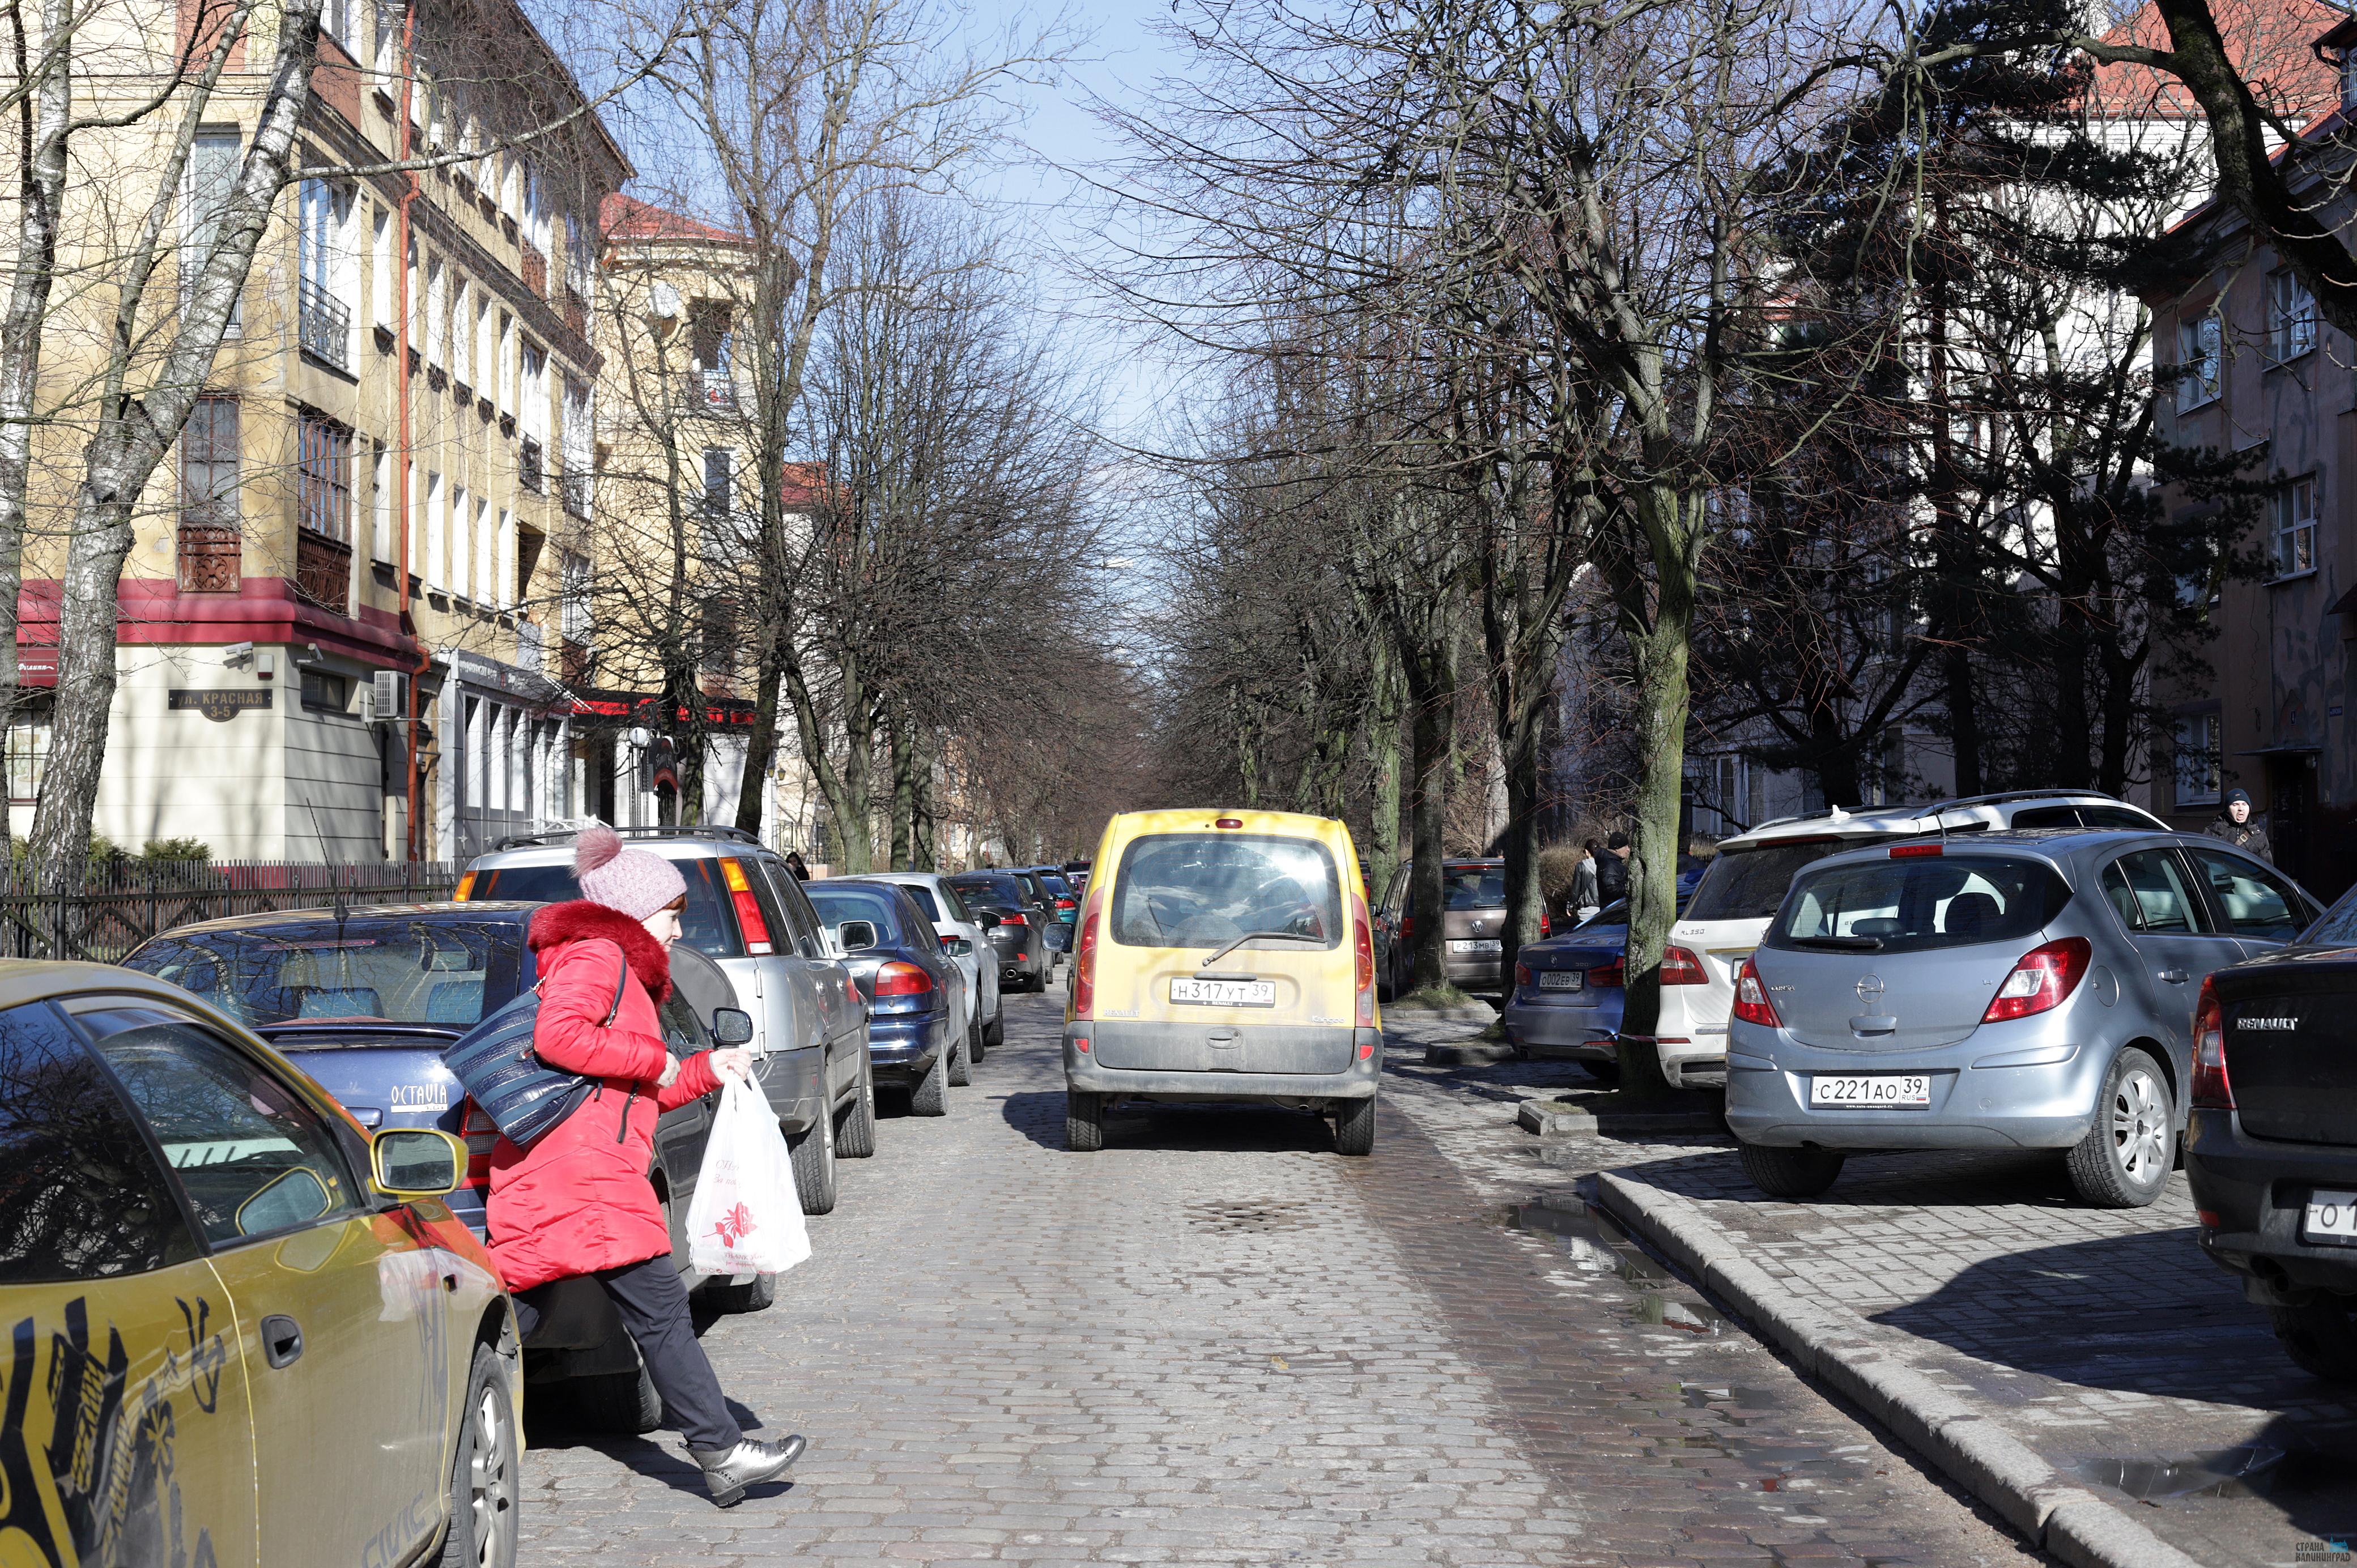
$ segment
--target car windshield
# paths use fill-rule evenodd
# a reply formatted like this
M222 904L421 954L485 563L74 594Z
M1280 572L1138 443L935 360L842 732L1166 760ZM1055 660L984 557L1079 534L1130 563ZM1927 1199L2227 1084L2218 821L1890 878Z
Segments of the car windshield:
M152 940L125 960L127 966L179 985L249 1026L262 1027L303 1020L350 1019L436 1025L463 1031L511 999L518 991L524 926L521 920L490 921L457 914L444 917L354 918L342 922L307 918L279 925L169 935Z
M1252 932L1277 932L1316 939L1317 945L1331 949L1343 934L1339 878L1331 854L1317 841L1283 836L1193 832L1144 836L1129 844L1114 875L1112 935L1121 945L1164 948L1215 948Z
M1504 905L1503 867L1473 865L1446 868L1443 879L1446 909L1457 910L1501 908Z
M1073 897L1071 886L1059 875L1041 874L1041 882L1056 898L1066 898Z
M1723 850L1712 860L1695 890L1686 918L1695 920L1760 919L1774 917L1797 873L1819 859L1869 841L1862 839L1846 842L1829 838L1767 843L1747 849Z
M2069 903L2070 890L2051 866L2041 861L1993 855L1930 855L1859 862L1802 874L1767 936L1765 946L1784 949L1831 947L1883 952L1905 952L2024 940L2048 924Z
M687 903L682 914L682 941L711 957L737 957L743 953L716 859L711 857L671 858L685 882ZM478 899L492 898L559 902L581 897L569 862L544 865L515 865L478 869L470 896Z
M804 885L804 890L823 923L840 946L840 926L846 921L867 921L876 927L879 945L908 946L908 935L901 928L904 922L896 901L881 888L838 886L817 882Z

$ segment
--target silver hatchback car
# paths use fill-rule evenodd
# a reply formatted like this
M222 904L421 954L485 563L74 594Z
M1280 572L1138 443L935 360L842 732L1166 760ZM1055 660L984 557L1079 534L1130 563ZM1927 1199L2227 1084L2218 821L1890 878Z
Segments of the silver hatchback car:
M2209 972L2292 940L2321 908L2282 872L2212 839L2176 833L2070 830L1906 840L1827 857L1797 876L1757 950L1737 974L1726 1110L1749 1178L1770 1196L1804 1199L1826 1190L1850 1152L2015 1147L2062 1150L2075 1191L2093 1205L2130 1208L2152 1203L2165 1186L2184 1122L2193 1006Z

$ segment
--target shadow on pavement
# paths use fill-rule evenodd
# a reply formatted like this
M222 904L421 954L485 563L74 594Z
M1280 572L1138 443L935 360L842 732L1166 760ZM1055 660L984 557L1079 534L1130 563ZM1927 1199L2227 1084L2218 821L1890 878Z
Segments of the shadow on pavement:
M1142 1148L1170 1152L1286 1152L1330 1153L1334 1147L1330 1130L1324 1119L1306 1112L1243 1101L1195 1105L1132 1104L1116 1110L1106 1119L1105 1149ZM1017 1092L1005 1097L1001 1112L1009 1125L1043 1148L1063 1152L1065 1097L1061 1090Z

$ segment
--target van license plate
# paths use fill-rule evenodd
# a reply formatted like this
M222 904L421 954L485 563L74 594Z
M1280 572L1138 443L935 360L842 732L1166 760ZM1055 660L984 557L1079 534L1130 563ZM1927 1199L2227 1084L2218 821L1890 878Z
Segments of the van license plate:
M1213 980L1182 976L1173 978L1170 983L1171 1003L1232 1006L1274 1006L1275 1003L1275 986L1273 981Z
M1498 939L1450 940L1448 944L1449 952L1460 956L1502 956L1502 940Z
M1811 1078L1810 1102L1812 1108L1847 1109L1929 1109L1929 1079L1927 1075L1820 1075Z
M1536 976L1538 989L1543 991L1577 992L1583 990L1584 972L1577 970L1565 971L1542 971Z
M2301 1232L2301 1239L2306 1241L2357 1247L2357 1192L2318 1189L2312 1191L2306 1206Z

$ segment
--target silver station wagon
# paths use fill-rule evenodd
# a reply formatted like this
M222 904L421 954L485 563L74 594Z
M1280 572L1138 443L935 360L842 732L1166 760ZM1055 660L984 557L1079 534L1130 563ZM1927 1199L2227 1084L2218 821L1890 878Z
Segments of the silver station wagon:
M1737 974L1726 1111L1749 1178L1771 1196L1804 1199L1826 1190L1850 1152L2018 1147L2063 1151L2074 1190L2091 1205L2128 1208L2152 1203L2165 1186L2184 1122L2193 1008L2209 972L2290 941L2321 909L2280 871L2212 839L2176 833L2070 830L1907 840L1828 857L1797 876L1759 948Z

